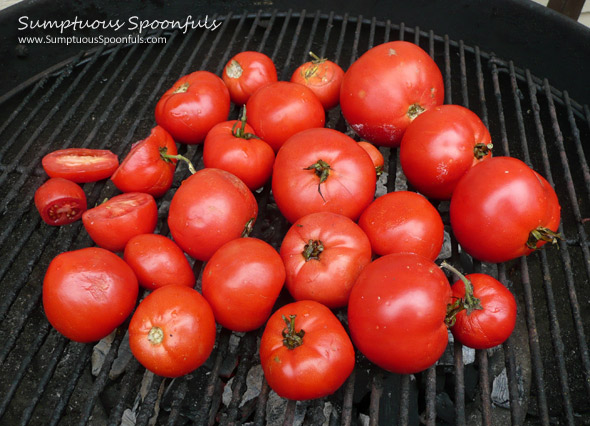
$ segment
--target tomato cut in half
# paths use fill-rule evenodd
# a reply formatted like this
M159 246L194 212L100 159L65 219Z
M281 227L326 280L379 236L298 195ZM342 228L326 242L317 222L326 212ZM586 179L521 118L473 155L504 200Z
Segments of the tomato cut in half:
M57 226L69 224L78 220L87 209L86 195L81 187L75 183L66 179L60 178L51 178L39 187L35 193L34 199L35 205L40 214L43 221L49 225Z
M118 157L112 151L106 150L83 148L69 148L55 151L44 156L42 160L42 165L46 173L51 177L59 177L67 179L77 183L93 182L108 178L112 175L119 165Z

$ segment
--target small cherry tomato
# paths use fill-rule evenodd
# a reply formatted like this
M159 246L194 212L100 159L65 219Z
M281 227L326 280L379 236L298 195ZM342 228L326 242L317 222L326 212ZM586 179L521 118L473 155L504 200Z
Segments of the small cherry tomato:
M431 260L435 260L439 254L444 240L444 226L440 215L431 203L422 195L408 191L396 191L380 196L365 209L358 222L369 238L374 252L380 255L395 253L412 252L423 256Z
M171 240L163 235L155 234L142 234L132 237L127 243L124 250L124 259L134 271L141 286L150 290L168 285L175 284L193 287L195 283L195 275L183 251Z
M296 69L291 78L291 82L305 85L314 92L326 110L331 109L338 105L340 96L340 89L344 73L341 67L337 64L324 58L320 58L311 52L310 55L315 59L305 63Z
M280 81L263 86L251 96L247 104L248 116L248 122L254 130L255 134L269 144L276 152L288 138L297 133L307 129L324 127L325 121L325 114L323 106L315 94L308 88L302 85L289 82Z
M262 53L253 51L245 51L237 54L231 59L228 62L224 68L222 78L229 90L231 100L236 104L241 105L245 104L254 92L265 85L277 81L277 74L275 66L271 58Z
M263 333L260 345L260 359L266 380L272 389L281 397L296 400L308 400L327 396L339 389L352 372L355 362L355 354L353 346L344 328L336 316L326 306L314 301L300 301L283 306L270 317Z
M93 182L109 178L119 165L118 157L112 152L108 150L104 150L83 148L69 148L55 151L44 156L42 160L42 165L46 173L51 177L59 177L67 179L77 183Z
M181 376L189 373L201 366L208 358L214 346L216 333L216 326L212 311L206 300L194 289L179 285L168 285L155 290L142 300L133 315L129 327L129 342L132 353L139 362L150 371L158 375L171 378Z
M351 292L348 308L349 329L355 346L372 362L388 371L400 374L410 374L422 371L434 364L444 352L448 342L448 333L445 321L447 310L447 305L451 303L451 288L445 275L435 263L424 257L413 253L396 253L381 257L366 266L359 276Z
M364 141L359 141L358 144L368 153L372 160L376 171L376 175L379 176L382 174L384 166L384 158L379 149L372 144L368 142Z
M266 142L254 135L252 127L246 124L245 107L240 121L231 121L220 123L213 127L205 139L203 150L203 159L205 167L226 170L239 178L253 191L263 186L270 178L275 157L274 151Z
M77 184L64 178L51 178L39 187L35 193L34 198L35 205L42 219L46 224L56 226L64 225L72 223L80 219L87 207L87 203L86 196L82 188Z
M203 261L208 260L218 248L227 242L240 237L244 232L248 232L253 225L258 213L258 207L254 195L242 181L231 173L216 168L206 168L198 171L183 182L174 195L170 204L168 219L168 224L174 241L187 253L194 258Z
M115 196L103 203L86 211L82 216L84 227L94 242L99 246L112 251L122 251L129 240L136 235L154 232L157 222L157 206L153 197L149 194L132 192Z
M400 160L402 168L410 184L419 192L428 197L443 200L450 199L453 191L459 180L471 167L491 157L491 137L488 130L476 114L468 109L458 105L440 105L426 111L415 119L408 127L402 139L400 149Z
M286 286L295 300L314 300L332 308L342 307L347 304L351 289L361 271L371 260L371 247L369 239L359 226L347 217L335 213L321 212L304 216L294 223L283 239L280 251L287 273Z
M203 141L208 131L216 124L227 120L230 108L230 98L228 89L222 79L209 71L197 71L180 78L168 91L162 95L155 108L155 117L157 124L164 128L178 142L188 144L197 144Z
M218 249L207 263L203 271L202 282L202 292L212 308L217 322L224 327L233 331L244 332L254 330L262 326L268 318L283 286L285 279L285 268L280 256L274 248L264 241L254 238L238 238L225 244Z
M126 320L134 308L138 293L138 282L132 270L120 257L109 251L95 246L59 254L51 262L43 280L43 305L46 316L52 326L67 338L82 343L97 341L107 336Z
M159 126L155 126L148 137L134 145L121 164L110 178L121 192L142 192L150 194L156 198L162 196L171 187L175 170L176 160L170 157L178 155L176 145L169 133Z

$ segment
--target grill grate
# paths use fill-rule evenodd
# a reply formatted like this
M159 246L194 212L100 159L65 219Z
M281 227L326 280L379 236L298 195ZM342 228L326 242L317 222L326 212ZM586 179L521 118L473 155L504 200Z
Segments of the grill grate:
M289 11L211 17L224 22L216 32L161 33L169 40L163 45L121 45L99 48L79 55L58 70L51 69L25 87L0 97L0 135L4 142L0 149L0 295L0 422L4 424L119 424L125 413L132 409L137 425L147 425L155 415L159 424L356 424L368 418L369 424L544 424L572 424L590 423L590 358L585 330L590 329L590 251L586 228L590 214L590 171L586 160L590 135L590 109L511 63L471 46L415 28L355 16ZM76 146L111 149L122 158L132 142L145 136L154 124L152 112L159 95L180 76L200 68L219 74L230 56L242 50L259 50L269 55L277 65L279 77L286 80L310 50L339 62L345 69L370 47L396 38L415 42L431 54L444 74L447 103L458 103L475 111L489 128L496 146L494 155L511 155L521 159L547 178L555 187L563 209L562 234L566 237L558 248L548 248L524 258L496 266L472 261L459 253L456 242L452 242L453 261L462 262L464 269L494 274L512 290L519 303L519 321L514 335L499 349L475 352L473 363L458 342L450 344L438 365L414 376L398 376L380 370L358 355L356 369L343 387L334 395L318 401L299 403L278 400L262 379L256 397L241 406L242 399L252 385L248 379L258 366L257 346L261 331L237 335L221 329L216 348L207 364L187 377L171 380L152 376L133 359L125 362L125 324L115 334L98 375L91 375L92 346L71 342L50 328L40 304L43 275L51 259L59 253L92 244L79 223L58 229L44 226L32 205L34 190L46 179L39 162L43 155L55 149ZM278 214L268 185L256 195L261 211L253 234L278 247L289 225ZM386 191L405 186L397 150L382 150L388 159ZM90 205L117 193L112 183L84 184ZM337 108L327 115L327 126L352 134ZM180 151L202 169L202 146L181 146ZM173 192L160 199L159 233L168 234L165 216ZM174 189L189 174L181 165L175 174ZM437 203L449 232L448 203ZM509 393L497 396L503 376ZM231 375L231 387L225 404L222 397ZM195 261L194 272L199 277L203 264ZM239 111L233 106L230 115L235 118Z

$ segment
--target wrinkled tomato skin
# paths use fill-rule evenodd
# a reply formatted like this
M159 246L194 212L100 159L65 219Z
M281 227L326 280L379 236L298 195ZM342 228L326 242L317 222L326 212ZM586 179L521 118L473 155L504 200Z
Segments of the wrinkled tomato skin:
M520 160L510 157L494 157L479 164L469 170L456 186L451 199L450 210L450 219L453 232L463 250L480 261L494 263L505 262L518 257L530 254L534 250L526 246L530 232L539 227L545 227L557 233L560 220L560 205L555 191L545 179ZM546 242L538 241L536 248L543 246Z
M338 105L340 97L340 89L344 73L341 67L337 64L328 60L321 60L319 61L310 61L303 64L294 71L290 81L304 85L314 92L322 104L325 110L330 110Z
M269 385L279 396L293 400L308 400L327 396L339 389L352 372L355 362L355 354L353 346L344 328L336 316L325 305L312 301L300 301L280 307L268 320L260 345L260 358L265 377ZM295 314L295 331L304 330L303 343L294 349L289 349L284 345L282 332L287 327L282 317L288 317Z
M442 75L436 64L427 53L415 44L404 41L393 41L373 47L352 64L344 76L340 93L340 105L344 118L361 138L380 146L396 147L400 145L401 139L405 130L421 109L425 111L444 102L444 89Z
M131 150L111 177L114 184L121 192L141 192L148 193L157 198L165 194L171 187L175 170L176 160L167 160L162 157L161 150L170 155L177 155L177 147L171 135L159 126L155 126L147 138L134 145Z
M270 178L275 157L273 149L264 141L256 136L249 139L236 136L232 133L233 126L241 126L241 122L235 120L216 124L207 135L203 149L203 159L205 167L212 168L218 168L229 172L237 176L253 191L263 186ZM246 124L244 128L244 133L254 135L254 131L250 125Z
M400 160L402 168L410 184L419 192L428 197L441 200L447 200L451 198L452 193L460 178L472 167L482 161L492 157L491 151L487 151L483 157L477 158L474 153L475 146L479 144L486 146L492 143L489 131L477 115L468 109L458 105L440 105L422 113L408 127L402 139L400 149Z
M36 190L34 197L34 203L43 221L48 225L57 226L66 225L77 221L87 209L87 202L84 190L77 184L64 178L51 178Z
M154 231L157 223L158 215L156 202L150 194L132 192L116 196L97 206L84 212L82 218L85 229L95 243L101 247L115 252L123 251L128 241L135 235L150 233Z
M254 130L255 134L269 144L276 153L288 138L304 130L312 128L323 128L325 124L325 114L323 106L315 94L308 88L302 85L289 82L280 81L266 85L253 94L247 102L248 122Z
M173 378L185 375L200 367L208 358L215 344L216 328L215 321L210 307L200 293L189 287L178 285L170 285L153 290L138 306L129 324L129 342L132 353L141 364L152 372L160 376ZM156 328L162 332L154 333L150 342L150 331ZM160 337L162 340L155 340L155 336Z
M358 222L360 226L370 239L374 253L381 255L395 253L410 252L418 254L434 261L439 255L444 239L444 226L441 216L431 203L422 195L409 191L397 191L388 193L377 198L364 210Z
M271 58L262 53L253 51L245 51L237 54L227 63L223 70L222 79L228 88L230 95L232 101L239 105L245 104L253 93L260 88L266 85L277 81L277 75L276 68Z
M474 296L481 301L482 310L473 310L469 316L465 310L459 312L456 316L456 323L450 328L454 338L464 345L476 349L488 349L500 345L509 338L516 324L517 306L514 296L505 286L494 278L485 274L476 273L465 276L472 283ZM463 298L465 294L465 286L462 280L458 280L452 286L453 299Z
M374 166L368 154L351 138L336 130L324 128L303 131L291 137L278 153L273 167L272 186L274 198L281 212L291 223L308 214L325 211L341 214L357 221L361 213L373 200L375 191L376 177ZM308 169L319 161L320 159L331 167L326 180L320 184L320 178L313 169Z
M348 308L349 329L355 346L372 362L388 371L400 374L410 374L422 371L434 364L444 352L448 342L448 335L445 323L447 304L451 302L451 289L445 275L435 263L421 256L409 253L387 255L379 258L364 268L351 291Z
M274 248L264 241L254 238L238 238L227 243L217 250L205 266L202 278L202 291L203 295L211 305L217 322L229 330L241 332L245 332L257 329L263 325L269 317L285 281L285 268L280 256Z
M46 316L53 327L70 340L83 343L98 341L108 335L124 322L134 309L138 293L138 282L132 270L121 258L111 252L96 246L60 254L52 260L45 275L43 285L43 304Z
M205 168L192 175L183 182L174 195L169 208L168 223L174 241L187 253L193 258L204 261L209 260L215 251L227 242L240 237L248 224L253 225L258 213L258 208L255 197L245 184L239 178L228 172L213 168Z
M314 300L323 304L330 308L336 308L346 306L352 287L361 271L371 260L371 247L369 239L359 226L350 219L338 214L327 212L321 212L304 216L294 223L283 239L280 251L287 273L286 286L295 300ZM310 244L322 247L318 254L310 256L305 253Z
M108 150L104 150L84 148L67 148L60 150L54 151L44 156L42 160L42 165L46 173L53 178L58 177L70 180L77 183L95 182L100 180L109 178L120 164L117 155Z
M228 89L221 78L208 71L196 71L181 78L167 91L162 96L155 107L155 117L157 124L164 128L173 137L176 142L187 144L197 144L202 143L208 131L216 124L227 120L230 108L230 97Z
M180 247L167 237L157 234L141 234L133 237L127 242L124 251L124 259L134 271L141 286L149 290L174 284L193 287L195 283L195 276L193 270Z

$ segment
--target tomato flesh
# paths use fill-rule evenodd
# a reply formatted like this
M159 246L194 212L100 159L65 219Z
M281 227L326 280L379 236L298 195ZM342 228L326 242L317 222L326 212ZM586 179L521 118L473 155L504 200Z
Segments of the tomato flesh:
M74 182L61 178L51 178L36 190L34 201L37 208L44 222L50 225L57 226L69 224L79 219L86 210L87 206L86 196L82 188Z
M108 150L81 148L69 148L55 151L44 156L42 160L42 165L46 173L51 177L59 177L67 179L77 183L93 182L108 178L112 175L119 165L118 157L112 152Z

